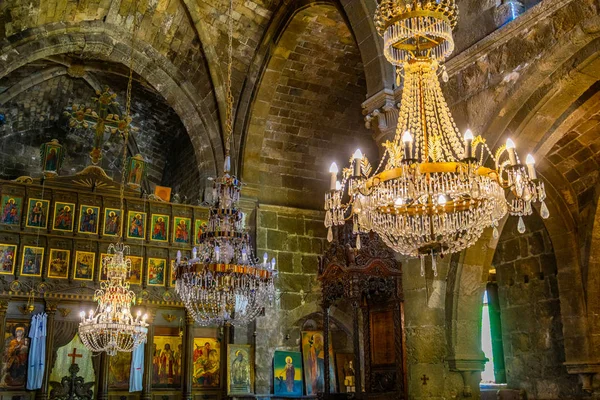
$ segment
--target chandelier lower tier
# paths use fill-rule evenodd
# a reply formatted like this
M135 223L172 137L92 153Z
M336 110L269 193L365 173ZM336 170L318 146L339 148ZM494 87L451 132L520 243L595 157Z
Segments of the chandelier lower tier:
M84 345L89 349L95 352L105 352L111 356L115 355L119 352L130 352L147 339L148 326L145 314L142 318L140 311L135 318L131 313L131 307L135 302L135 295L126 281L131 271L131 261L125 257L129 248L120 242L110 245L108 251L109 255L104 258L103 268L107 275L107 280L101 282L101 287L95 293L94 299L98 304L96 311L90 311L88 315L82 312L79 327L79 335Z
M269 263L266 253L261 263L253 255L250 236L244 226L244 214L236 207L240 197L241 182L229 174L230 158L226 155L225 173L214 182L212 198L213 202L209 211L209 219L201 234L199 248L194 248L191 260L182 259L180 252L177 257L176 290L188 311L200 325L218 325L229 324L235 326L246 325L257 317L265 307L273 303L275 296L275 285L274 280L277 274L274 257Z
M540 216L547 218L549 214L544 201L546 195L543 183L537 179L534 159L530 154L523 166L511 139L492 154L481 136L474 136L469 129L462 135L455 123L442 92L438 76L448 77L440 63L451 53L454 46L451 30L456 24L457 10L454 0L408 1L382 0L376 12L375 21L378 31L384 39L386 58L396 67L403 84L397 127L394 139L382 143L383 157L375 170L359 149L350 159L350 167L342 170L342 181L338 181L338 167L334 162L330 168L331 178L330 190L325 197L325 226L329 228L328 239L332 239L331 227L352 221L355 233L374 231L395 251L413 257L437 256L461 251L475 243L486 228L492 227L496 238L499 221L507 214L519 216L518 231L526 230L522 217L533 213L532 203L541 202ZM489 158L494 166L486 167L483 162ZM360 234L356 245L360 249Z

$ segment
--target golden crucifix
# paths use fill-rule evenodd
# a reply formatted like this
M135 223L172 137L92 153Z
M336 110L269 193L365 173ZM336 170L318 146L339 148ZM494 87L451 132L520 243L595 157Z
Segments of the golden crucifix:
M116 100L116 94L112 93L109 87L105 86L103 91L96 91L96 97L92 98L96 105L96 111L89 107L78 105L73 105L72 112L65 111L65 115L70 117L69 126L75 128L94 129L94 147L90 153L90 157L94 165L98 164L102 158L102 147L105 141L106 135L112 137L118 133L122 135L128 129L132 118L128 116L123 118L119 115L110 112L110 106L120 106Z

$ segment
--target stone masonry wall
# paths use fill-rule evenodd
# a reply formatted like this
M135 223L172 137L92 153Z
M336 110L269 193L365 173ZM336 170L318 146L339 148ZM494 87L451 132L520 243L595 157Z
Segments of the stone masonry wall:
M536 214L525 219L528 232L522 235L517 232L517 218L509 218L502 232L493 261L493 265L497 271L502 327L502 335L508 387L526 390L529 399L556 399L572 396L576 393L577 383L576 377L569 375L563 365L565 357L562 320L557 280L557 267L551 241L540 217Z

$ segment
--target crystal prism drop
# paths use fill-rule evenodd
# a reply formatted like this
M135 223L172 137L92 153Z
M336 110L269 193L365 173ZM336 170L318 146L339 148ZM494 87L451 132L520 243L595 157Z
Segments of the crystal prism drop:
M433 253L432 256L432 269L435 277L437 277L437 264L436 257Z
M494 225L493 230L493 237L494 239L498 239L499 237L499 233L496 227Z
M422 277L425 276L425 260L424 256L422 256L420 257L421 263L421 275Z
M519 217L519 219L517 229L519 233L523 234L526 230L526 228L522 217Z
M550 214L547 206L545 202L543 201L542 201L540 210L540 214L543 219L545 219L549 218Z
M361 244L360 235L357 235L356 242L356 249L359 250L361 249Z
M327 237L328 242L332 242L333 240L333 234L331 226L328 228L328 232Z
M449 80L449 76L446 70L444 70L442 74L442 78L443 82L447 83Z

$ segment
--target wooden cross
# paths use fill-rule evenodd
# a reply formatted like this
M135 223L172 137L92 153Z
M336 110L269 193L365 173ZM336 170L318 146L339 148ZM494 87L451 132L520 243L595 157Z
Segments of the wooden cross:
M76 358L81 358L84 356L81 354L77 354L77 350L75 347L72 354L67 354L69 355L67 356L72 358L72 364L75 364L76 360Z
M429 378L424 374L422 378L419 378L422 380L423 384L423 385L427 385L427 381L431 379Z

